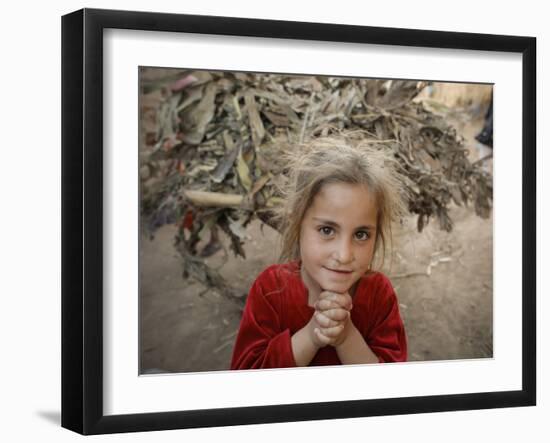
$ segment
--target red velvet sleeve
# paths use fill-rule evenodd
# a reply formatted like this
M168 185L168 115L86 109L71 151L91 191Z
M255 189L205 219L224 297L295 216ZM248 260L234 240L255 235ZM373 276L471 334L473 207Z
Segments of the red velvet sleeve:
M376 304L376 321L369 333L366 341L371 349L378 357L381 363L388 362L401 362L407 360L407 340L404 325L400 315L398 301L390 281L385 277L383 277Z
M231 369L251 369L292 367L296 366L291 346L291 338L289 329L282 329L280 317L270 298L278 296L276 292L271 291L262 284L262 276L266 278L265 271L253 285L248 296L232 356Z

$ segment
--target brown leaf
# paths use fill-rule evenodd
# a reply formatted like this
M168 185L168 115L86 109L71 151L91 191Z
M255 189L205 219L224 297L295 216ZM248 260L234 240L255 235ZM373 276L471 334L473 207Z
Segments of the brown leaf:
M255 99L252 93L249 92L244 95L246 110L247 110L250 128L254 145L258 149L265 135L265 129L261 120Z
M286 127L290 125L290 122L288 116L265 110L262 110L262 114L266 116L270 122L274 124L276 126Z
M252 185L250 175L250 171L248 165L244 159L242 153L242 149L240 149L239 152L237 164L237 170L241 185L246 189L246 191L250 192Z
M254 184L249 194L249 197L252 198L254 197L256 193L260 191L267 183L270 179L270 175L264 175L254 182Z
M216 183L221 183L224 179L233 166L240 150L239 146L233 146L233 148L228 151L223 158L218 164L215 170L211 173L212 180Z
M187 88L183 96L183 100L177 107L177 111L179 112L185 109L190 105L200 100L203 96L204 86L195 86L197 87Z
M217 91L217 87L215 83L209 83L205 89L204 95L198 105L191 108L185 112L182 118L182 123L183 141L194 146L200 144L205 134L207 125L213 118L215 110L215 105L214 101Z

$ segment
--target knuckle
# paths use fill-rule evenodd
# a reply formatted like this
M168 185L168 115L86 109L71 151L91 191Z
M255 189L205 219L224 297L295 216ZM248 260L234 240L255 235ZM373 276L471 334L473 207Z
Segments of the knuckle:
M327 336L328 334L331 338L335 338L341 333L342 329L339 325L327 329Z
M324 333L320 333L321 335L321 339L324 344L330 344L331 342L331 338L325 334Z
M342 321L344 318L345 320L345 311L341 309L335 309L333 313L333 317L335 320Z
M321 314L320 313L318 317L318 321L323 327L327 327L330 322L330 321L325 315Z
M314 332L316 337L319 342L324 342L324 338L323 335L319 329L315 329Z

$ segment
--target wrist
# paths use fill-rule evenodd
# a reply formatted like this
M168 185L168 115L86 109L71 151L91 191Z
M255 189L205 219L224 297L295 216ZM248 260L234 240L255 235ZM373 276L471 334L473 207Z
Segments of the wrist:
M314 328L315 326L310 322L291 336L291 346L296 366L305 366L309 365L311 361L321 346L320 347L315 338Z
M315 333L315 329L320 327L319 326L312 315L310 320L305 327L307 331L307 335L312 345L316 352L325 346L325 344L319 342Z
M372 351L359 330L352 324L345 340L336 347L337 354L342 364L361 364L378 363L379 359L376 354Z

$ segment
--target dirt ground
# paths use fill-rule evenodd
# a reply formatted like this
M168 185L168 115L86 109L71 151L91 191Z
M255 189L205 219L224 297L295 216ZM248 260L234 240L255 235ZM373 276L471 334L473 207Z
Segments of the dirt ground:
M394 232L394 251L384 272L390 277L397 294L408 337L410 361L492 358L493 327L493 218L481 219L469 208L453 206L449 212L455 226L451 233L442 232L434 219L420 234L416 230L416 220L411 218ZM213 266L221 266L220 271L242 300L230 300L196 282L182 279L180 259L173 246L175 226L165 226L157 231L153 240L142 234L140 248L140 365L142 374L228 370L244 301L249 287L261 270L277 261L278 233L256 220L246 230L251 239L245 243L246 261L221 251L208 259ZM453 123L464 137L473 162L491 151L478 144L473 137L481 130L483 109L472 107L467 113L457 114ZM492 173L492 159L484 162Z

